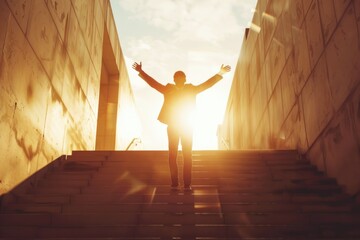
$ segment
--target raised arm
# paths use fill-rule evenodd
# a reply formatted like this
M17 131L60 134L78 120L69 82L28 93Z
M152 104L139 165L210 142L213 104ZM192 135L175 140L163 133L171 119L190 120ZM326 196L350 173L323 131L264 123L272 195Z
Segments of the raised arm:
M223 78L223 75L231 70L231 67L228 65L225 66L222 64L220 69L219 72L212 77L206 81L197 86L196 85L196 89L197 93L199 93L211 87Z
M164 93L166 87L158 82L142 70L142 63L140 62L139 64L135 62L132 66L132 68L136 70L139 74L138 75L144 80L152 87L158 91L162 93Z

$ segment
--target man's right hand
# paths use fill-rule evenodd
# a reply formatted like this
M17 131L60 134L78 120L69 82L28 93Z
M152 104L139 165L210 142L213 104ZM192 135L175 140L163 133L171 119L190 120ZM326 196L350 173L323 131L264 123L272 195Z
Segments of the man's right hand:
M220 70L218 74L221 75L225 74L226 73L231 71L231 67L228 65L224 66L222 63Z
M139 64L135 62L134 63L132 66L132 68L139 72L143 71L142 70L142 63L140 62Z

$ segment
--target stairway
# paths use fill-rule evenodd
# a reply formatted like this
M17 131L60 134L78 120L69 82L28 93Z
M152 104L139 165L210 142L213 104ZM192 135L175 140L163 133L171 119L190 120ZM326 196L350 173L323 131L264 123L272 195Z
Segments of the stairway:
M195 151L193 159L193 192L171 191L169 187L170 179L166 151L77 151L61 160L58 167L49 172L25 193L17 193L15 198L1 207L0 216L0 239L236 239L360 239L360 213L354 200L343 192L334 179L325 176L306 161L301 159L295 151L267 151ZM183 160L179 157L180 165Z

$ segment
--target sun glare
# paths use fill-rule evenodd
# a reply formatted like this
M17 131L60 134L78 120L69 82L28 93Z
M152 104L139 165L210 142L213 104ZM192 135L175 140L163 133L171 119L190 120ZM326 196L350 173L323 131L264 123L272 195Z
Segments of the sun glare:
M199 95L197 101L197 110L194 119L194 136L193 149L197 150L201 150L218 149L217 129L222 120L222 117L224 112L221 101L215 95L212 91L207 94Z

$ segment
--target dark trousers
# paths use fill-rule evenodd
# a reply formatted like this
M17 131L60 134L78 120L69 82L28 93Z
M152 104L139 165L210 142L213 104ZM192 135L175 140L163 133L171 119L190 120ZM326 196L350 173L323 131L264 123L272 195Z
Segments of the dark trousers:
M192 164L192 147L193 131L191 127L182 127L168 126L167 131L168 135L169 153L169 164L171 176L172 186L179 186L178 175L178 170L177 157L178 151L179 141L181 141L183 157L183 172L184 186L191 186Z

